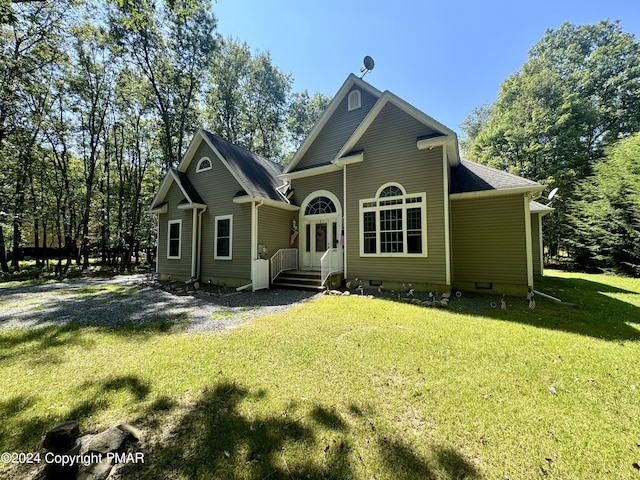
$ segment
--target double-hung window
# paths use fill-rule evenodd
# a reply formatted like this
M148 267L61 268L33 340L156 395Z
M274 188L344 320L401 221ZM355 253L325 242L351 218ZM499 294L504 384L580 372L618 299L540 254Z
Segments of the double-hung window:
M426 193L407 194L401 185L395 184L385 184L378 191L376 198L360 200L360 256L427 256L426 229Z
M178 219L179 220L168 220L168 230L167 255L167 259L181 259L181 230L182 220Z
M233 221L232 215L228 215L224 216L215 216L215 233L214 254L214 258L220 260L232 260L232 243Z

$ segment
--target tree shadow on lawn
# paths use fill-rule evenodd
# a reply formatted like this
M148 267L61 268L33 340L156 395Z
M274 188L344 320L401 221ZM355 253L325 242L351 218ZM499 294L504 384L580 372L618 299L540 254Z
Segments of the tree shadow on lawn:
M14 452L23 451L39 451L40 446L46 432L58 424L68 420L77 420L80 424L81 434L88 433L84 427L84 423L96 414L109 408L111 397L122 391L126 391L130 394L132 402L141 402L146 400L151 391L150 386L135 376L126 375L109 377L99 382L86 383L77 387L77 394L72 401L68 401L63 405L54 404L41 415L30 415L29 411L45 400L35 391L28 395L16 395L0 402L0 450Z
M277 290L250 292L232 292L219 296L203 290L196 292L167 292L159 288L143 283L137 283L129 279L124 283L118 283L114 280L84 279L60 283L0 288L3 298L0 304L0 329L23 328L38 328L51 326L100 327L111 329L118 333L119 329L130 330L168 331L177 326L183 326L190 317L201 317L203 312L214 312L224 310L225 314L241 313L265 307L284 306L314 298L318 292L298 291L288 291L284 294Z
M170 434L142 447L148 449L144 465L126 465L121 472L125 478L179 478L202 479L220 478L281 479L331 479L354 478L357 474L356 464L365 462L358 450L364 448L351 434L349 423L335 408L316 404L298 416L300 409L294 414L245 415L240 404L245 401L259 403L269 395L265 390L251 390L229 381L224 381L206 390L197 403L178 419ZM380 437L371 444L373 454L378 460L375 472L363 465L358 468L382 478L409 479L419 478L426 479L481 479L480 473L461 454L450 448L434 447L431 461L424 459L400 440L386 440L403 434L370 433L369 419L361 419L368 435ZM159 424L157 412L145 412L139 422L144 430Z
M501 296L466 293L459 299L451 298L450 308L459 313L483 316L495 319L516 322L536 327L568 332L614 342L629 341L640 342L640 307L616 297L627 294L640 296L639 292L622 289L606 284L578 278L545 277L542 281L537 282L536 290L560 299L564 304L536 295L536 308L532 310L528 308L528 300L523 297L504 297L508 306L507 311L502 311L500 307Z

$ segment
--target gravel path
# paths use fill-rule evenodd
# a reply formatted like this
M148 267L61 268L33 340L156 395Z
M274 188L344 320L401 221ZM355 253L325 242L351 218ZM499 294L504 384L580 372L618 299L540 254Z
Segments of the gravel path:
M183 293L168 292L147 281L145 275L124 275L106 279L89 278L29 285L7 286L0 283L0 330L19 328L34 328L54 325L58 326L69 325L76 326L154 328L162 330L178 329L191 333L228 330L257 316L284 311L294 305L317 297L318 293L292 290L265 290L254 292L234 292L218 294L218 290Z

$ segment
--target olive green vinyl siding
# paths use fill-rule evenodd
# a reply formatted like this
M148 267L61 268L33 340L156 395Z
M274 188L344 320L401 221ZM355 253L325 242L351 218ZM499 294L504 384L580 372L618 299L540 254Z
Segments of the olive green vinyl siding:
M539 214L535 213L531 215L532 253L533 271L534 276L543 276L542 240L541 217Z
M297 165L295 169L301 169L328 162L334 159L335 157L376 102L378 98L361 89L361 108L350 111L348 111L348 93L343 99L330 119L323 128ZM352 91L358 87L354 87L349 91Z
M158 264L158 269L163 278L170 274L174 279L188 279L191 275L192 258L191 253L193 235L192 210L177 209L179 203L185 199L184 195L175 181L170 187L165 199L168 204L168 213L159 215ZM180 259L167 259L168 222L171 220L182 220L181 231L181 246Z
M464 289L475 288L476 282L493 284L495 290L505 285L526 287L528 282L527 269L527 253L524 222L531 220L525 218L524 204L522 195L515 195L489 198L458 199L451 201L451 233L453 266L452 273L454 287Z
M251 204L233 204L233 198L242 188L238 182L204 140L202 141L186 173L195 188L207 206L207 210L202 216L202 237L200 278L204 281L212 280L213 284L224 281L229 285L238 285L248 283L251 277ZM233 215L232 228L232 260L214 260L215 216ZM211 159L212 169L201 172L195 172L199 160L205 156Z
M321 190L329 191L335 195L343 205L343 172L340 170L334 172L308 177L295 179L291 182L294 189L294 195L293 200L296 205L301 205L304 200L311 194L316 191ZM301 212L302 216L305 213Z
M257 208L258 224L258 232L257 241L259 245L265 245L268 250L265 258L269 258L280 249L296 248L294 246L290 246L289 242L291 234L292 220L297 220L297 212L293 212L265 205L263 205Z
M428 150L418 150L416 145L417 137L432 133L427 127L394 105L389 103L383 109L358 142L354 150L364 150L364 162L347 166L346 233L347 263L347 278L374 279L389 282L411 282L416 284L445 285L446 281L445 221L443 168L444 160L442 147L438 147ZM396 182L402 185L407 194L426 192L426 219L427 257L360 257L361 236L359 218L360 214L359 207L360 200L374 198L379 188L388 182Z

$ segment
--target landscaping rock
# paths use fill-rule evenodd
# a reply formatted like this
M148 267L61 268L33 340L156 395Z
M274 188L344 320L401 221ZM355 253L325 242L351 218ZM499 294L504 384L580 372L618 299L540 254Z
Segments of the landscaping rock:
M82 451L89 452L104 453L113 452L119 450L122 445L129 435L129 433L124 431L117 427L113 427L105 431L95 435L89 439L86 444L83 444Z
M115 427L128 434L128 440L135 442L133 443L140 441L142 438L142 431L134 426L126 423L124 423Z
M66 453L72 448L79 435L79 425L77 421L68 421L54 427L46 433L43 443L43 447L49 451L55 453Z

